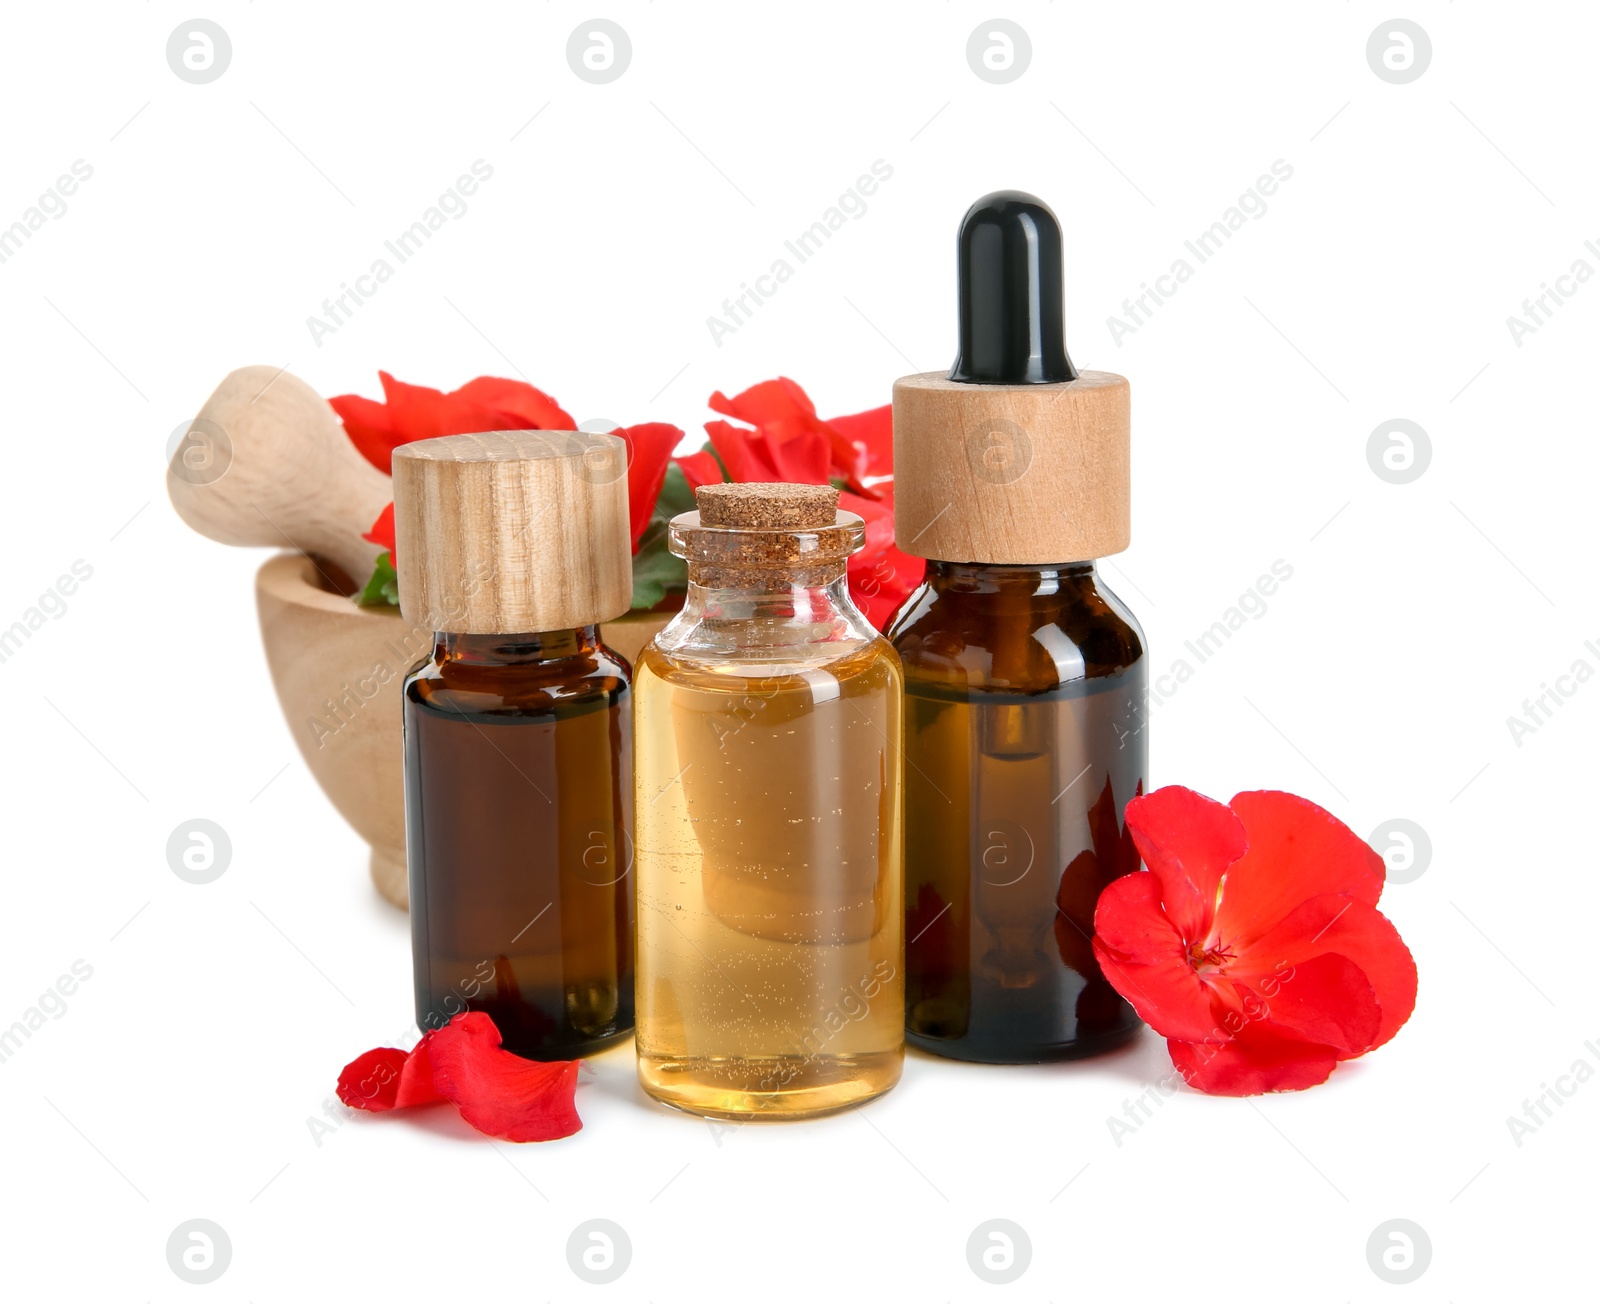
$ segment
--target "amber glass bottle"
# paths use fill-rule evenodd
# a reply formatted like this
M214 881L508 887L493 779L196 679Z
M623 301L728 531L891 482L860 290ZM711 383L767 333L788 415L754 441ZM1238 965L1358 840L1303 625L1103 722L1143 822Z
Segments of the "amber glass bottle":
M625 610L629 600L623 447L615 437L514 433L447 437L403 446L395 455L397 550L403 613L437 630L432 655L405 679L403 704L408 858L416 1012L420 1028L439 1027L465 1009L492 1016L508 1050L535 1059L572 1059L625 1039L633 1025L633 895L631 877L631 711L629 666L599 641L596 622ZM575 519L585 522L583 531L557 535Z
M1144 639L1132 614L1098 582L1094 561L1129 544L1129 402L1123 377L1075 369L1062 342L1062 245L1056 218L1042 202L1018 192L997 192L971 207L959 232L960 348L952 371L905 377L895 384L896 535L900 548L929 559L924 583L895 616L887 633L901 656L906 679L907 1033L912 1044L950 1057L991 1062L1027 1062L1092 1054L1124 1042L1140 1024L1100 972L1091 947L1095 903L1106 882L1139 866L1123 822L1124 807L1147 781Z
M1119 818L1127 800L1141 789L1146 771L1144 642L1132 614L1098 582L1092 563L1052 567L977 565L930 561L925 583L887 632L901 656L906 678L907 824L907 1033L914 1045L956 1058L1002 1062L1086 1055L1119 1044L1138 1027L1138 1018L1101 975L1091 950L1094 905L1104 884L1139 865Z
M899 1079L903 1056L901 772L901 672L895 652L851 603L845 579L846 558L862 543L862 519L836 510L837 492L824 486L725 485L699 489L700 510L674 519L670 545L690 563L686 607L638 658L636 697L639 955L638 1072L645 1091L667 1104L714 1118L797 1118L830 1112L880 1095Z
M432 657L406 679L404 721L408 791L408 851L418 1026L440 1026L465 1008L492 1015L508 1049L533 1058L572 1058L624 1039L633 1025L632 884L627 876L631 795L629 668L589 627L517 636L440 634Z

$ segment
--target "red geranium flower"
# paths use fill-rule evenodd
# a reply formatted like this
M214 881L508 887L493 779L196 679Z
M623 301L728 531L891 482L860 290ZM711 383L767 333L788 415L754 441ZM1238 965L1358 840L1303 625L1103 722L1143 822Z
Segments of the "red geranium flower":
M822 421L802 387L783 377L753 386L730 399L719 391L708 400L713 409L751 424L747 427L716 420L705 424L715 456L704 452L677 459L691 486L721 481L721 467L735 482L843 483L840 507L862 516L866 525L864 548L849 560L848 573L852 598L880 630L923 578L925 562L900 551L894 545L892 481L874 478L892 471L892 419L890 406Z
M1167 787L1129 802L1124 819L1149 872L1128 874L1108 884L1096 906L1094 950L1104 975L1167 1042L1174 1064L1191 1086L1214 1094L1243 1095L1308 1087L1326 1080L1338 1061L1364 1054L1389 1040L1412 1013L1418 984L1414 960L1391 923L1376 908L1385 878L1384 862L1343 823L1310 801L1282 792L1242 792L1226 807L1185 788Z
M523 381L481 376L450 392L405 383L380 370L386 401L378 402L353 394L329 399L356 448L377 468L391 475L393 449L410 442L447 435L525 429L567 431L577 428L573 418L550 396ZM645 423L613 430L627 446L630 541L636 552L660 494L673 449L684 435L678 427L664 423ZM394 508L390 503L362 537L384 549L394 565ZM392 590L379 590L377 595L391 601Z
M571 1135L582 1127L574 1105L578 1061L531 1062L502 1049L500 1032L486 1013L469 1012L458 1015L445 1027L427 1032L410 1053L393 1048L379 1048L366 1052L344 1068L336 1088L339 1099L349 1107L378 1113L451 1100L468 1123L485 1134L517 1142L552 1140Z
M866 483L868 476L888 474L893 465L889 406L827 421L818 418L813 404L799 384L781 377L754 385L730 399L719 391L710 397L709 406L754 428L748 431L721 421L707 423L705 428L734 481L784 481L794 483L827 483L832 479L843 480L854 493L876 498L876 493Z
M481 376L450 392L400 382L386 372L379 372L386 399L382 403L356 395L340 395L329 400L356 447L375 467L389 474L393 449L407 442L447 435L518 429L574 430L575 422L553 399L526 382Z

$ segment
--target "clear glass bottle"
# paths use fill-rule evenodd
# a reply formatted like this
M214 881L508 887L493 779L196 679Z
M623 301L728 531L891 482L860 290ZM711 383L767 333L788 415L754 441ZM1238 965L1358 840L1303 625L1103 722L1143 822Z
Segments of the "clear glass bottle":
M1143 790L1147 771L1144 640L1132 613L1099 582L1092 562L1053 567L932 562L923 585L899 612L887 633L902 658L906 680L907 842L907 1034L911 1044L949 1057L990 1062L1032 1061L1090 1055L1123 1043L1141 1026L1135 1013L1102 976L1090 945L1097 896L1111 879L1138 868L1139 858L1121 821L1126 802Z
M638 1068L642 1086L654 1098L697 1114L730 1118L795 1118L827 1113L878 1096L899 1080L903 1056L903 940L901 784L902 679L898 657L849 599L845 559L862 545L862 519L837 510L837 492L822 486L726 484L698 490L699 511L673 520L669 544L690 566L684 609L638 658L635 683L638 933Z
M404 765L415 1006L420 1029L438 1028L466 1009L490 1014L508 1050L532 1059L571 1060L627 1038L634 1016L630 671L627 663L600 642L597 625L626 611L632 598L624 442L614 435L517 431L452 436L406 444L394 452L396 555L402 615L435 632L432 655L406 677L403 694Z

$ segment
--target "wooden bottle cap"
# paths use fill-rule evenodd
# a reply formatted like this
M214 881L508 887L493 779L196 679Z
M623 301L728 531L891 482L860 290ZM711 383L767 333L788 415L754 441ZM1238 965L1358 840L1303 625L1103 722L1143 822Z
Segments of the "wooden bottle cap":
M401 445L393 458L397 566L401 612L408 621L441 632L503 634L569 629L618 617L630 607L632 594L626 444L615 435L529 430L455 435Z
M1123 551L1130 542L1130 406L1128 381L1116 374L1086 371L1070 382L1043 384L976 384L953 382L942 372L906 376L896 381L893 393L893 429L896 544L901 550L927 559L987 564L1048 565L1093 559Z

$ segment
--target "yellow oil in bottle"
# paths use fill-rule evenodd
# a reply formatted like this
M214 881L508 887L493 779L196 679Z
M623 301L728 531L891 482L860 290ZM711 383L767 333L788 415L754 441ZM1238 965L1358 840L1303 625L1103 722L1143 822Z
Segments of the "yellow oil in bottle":
M654 1098L697 1114L733 1118L796 1118L826 1113L876 1097L901 1076L904 1018L901 789L902 685L898 656L879 638L844 646L811 643L784 660L697 659L648 647L636 666L636 855L639 960L637 1043L640 1081Z

